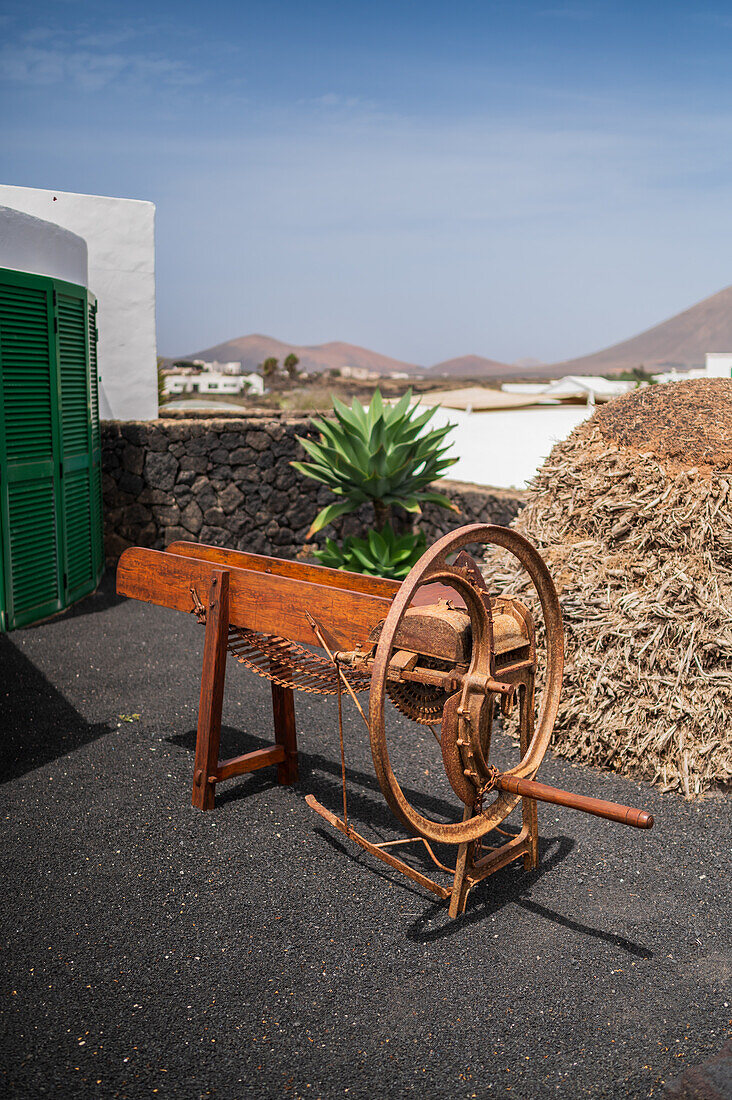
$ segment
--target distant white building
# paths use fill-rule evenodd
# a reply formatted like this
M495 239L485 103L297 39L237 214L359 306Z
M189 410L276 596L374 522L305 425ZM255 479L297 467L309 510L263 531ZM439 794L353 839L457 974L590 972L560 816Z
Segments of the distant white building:
M165 375L164 392L169 395L207 395L236 396L246 391L258 394L263 393L263 378L256 373L234 376L212 371L206 371L199 373L181 371Z
M550 383L545 390L543 396L547 398L554 398L562 400L570 400L585 399L587 404L591 405L597 402L605 402L626 393L635 388L636 382L611 380L598 376L566 376L558 380Z
M209 362L201 361L204 370L216 373L221 373L229 375L240 375L243 373L242 368L242 363L239 361L220 362L216 361Z
M732 353L707 353L706 358L706 366L705 371L707 376L714 377L732 378Z
M522 396L542 395L550 383L549 382L533 383L527 383L520 382L516 383L501 383L501 390L506 393Z
M548 403L583 400L589 405L608 401L629 391L635 387L636 383L628 381L609 380L599 376L567 376L547 383L504 383L501 387L503 392L524 396L535 396L538 403Z
M264 393L264 381L261 375L255 372L241 375L242 380L248 384L251 392L260 395Z
M685 371L681 371L673 368L669 371L652 375L653 381L657 383L665 383L683 381L691 379L705 378L709 376L704 368Z
M705 359L705 367L686 371L673 370L653 375L654 381L658 383L676 382L694 379L715 377L732 378L732 353L707 353Z
M244 378L227 376L216 372L203 372L199 374L170 374L165 379L165 392L170 395L199 394L239 395L247 387Z
M340 369L340 374L342 378L360 381L376 381L380 376L377 372L366 368L354 366L345 366Z

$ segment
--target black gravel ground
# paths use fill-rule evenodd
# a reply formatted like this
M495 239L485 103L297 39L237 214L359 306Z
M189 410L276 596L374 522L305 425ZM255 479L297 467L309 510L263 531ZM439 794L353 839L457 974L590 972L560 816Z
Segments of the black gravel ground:
M2 917L4 930L3 1071L7 1096L198 1097L638 1097L658 1096L687 1066L718 1054L732 1023L729 872L730 802L708 799L692 805L647 787L546 757L540 778L557 785L648 808L656 815L656 828L644 834L554 807L540 807L541 869L530 874L514 863L473 891L465 918L451 923L443 905L329 831L304 803L308 791L338 811L339 765L334 700L298 695L302 778L295 788L277 787L270 769L222 785L216 810L206 816L190 809L190 792L202 631L191 617L115 598L109 577L101 591L66 617L0 639L4 813ZM268 743L271 729L268 685L235 665L228 670L224 756ZM365 732L349 709L346 728L354 820L364 833L399 836L374 780ZM446 812L446 793L432 738L407 722L396 731L394 754L406 784L424 791L418 803L435 815ZM497 737L499 765L516 751L507 738Z

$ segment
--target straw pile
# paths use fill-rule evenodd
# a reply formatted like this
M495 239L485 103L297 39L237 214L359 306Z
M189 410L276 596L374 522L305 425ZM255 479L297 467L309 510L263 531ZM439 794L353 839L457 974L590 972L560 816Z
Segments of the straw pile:
M567 660L563 699L553 743L555 753L651 781L665 790L681 789L688 798L732 781L732 382L718 379L690 381L640 389L603 407L555 448L536 477L530 501L512 525L539 546L559 591L565 621ZM491 589L515 593L530 602L525 579L504 554L488 551L486 573Z

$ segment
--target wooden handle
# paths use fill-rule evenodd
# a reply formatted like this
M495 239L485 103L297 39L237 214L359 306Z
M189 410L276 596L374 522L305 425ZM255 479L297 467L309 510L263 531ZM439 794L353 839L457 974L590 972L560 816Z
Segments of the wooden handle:
M654 817L646 811L594 798L571 793L542 783L506 775L497 777L496 785L499 789L545 802L564 806L637 828L650 829L654 823Z

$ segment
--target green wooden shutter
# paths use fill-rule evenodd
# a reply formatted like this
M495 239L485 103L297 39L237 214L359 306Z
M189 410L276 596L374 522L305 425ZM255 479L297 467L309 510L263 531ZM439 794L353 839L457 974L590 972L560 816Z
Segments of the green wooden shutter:
M65 602L70 603L89 589L94 579L94 565L91 478L91 427L88 360L88 313L86 290L79 289L77 293L56 292L59 396L61 435L61 479L63 510L63 554L65 562Z
M0 270L0 523L2 567L0 571L0 629L11 629L36 621L64 608L96 587L102 572L101 460L97 392L95 300L85 288L44 277Z
M14 273L0 273L0 459L2 463L0 490L0 516L3 532L6 627L11 628L35 621L60 609L63 605L61 560L59 555L58 434L56 410L53 300L50 281Z
M95 574L100 579L105 564L103 526L101 459L101 439L99 415L97 348L98 334L96 324L97 304L93 294L87 293L90 402L91 418L92 474L91 492L92 496L93 548Z

